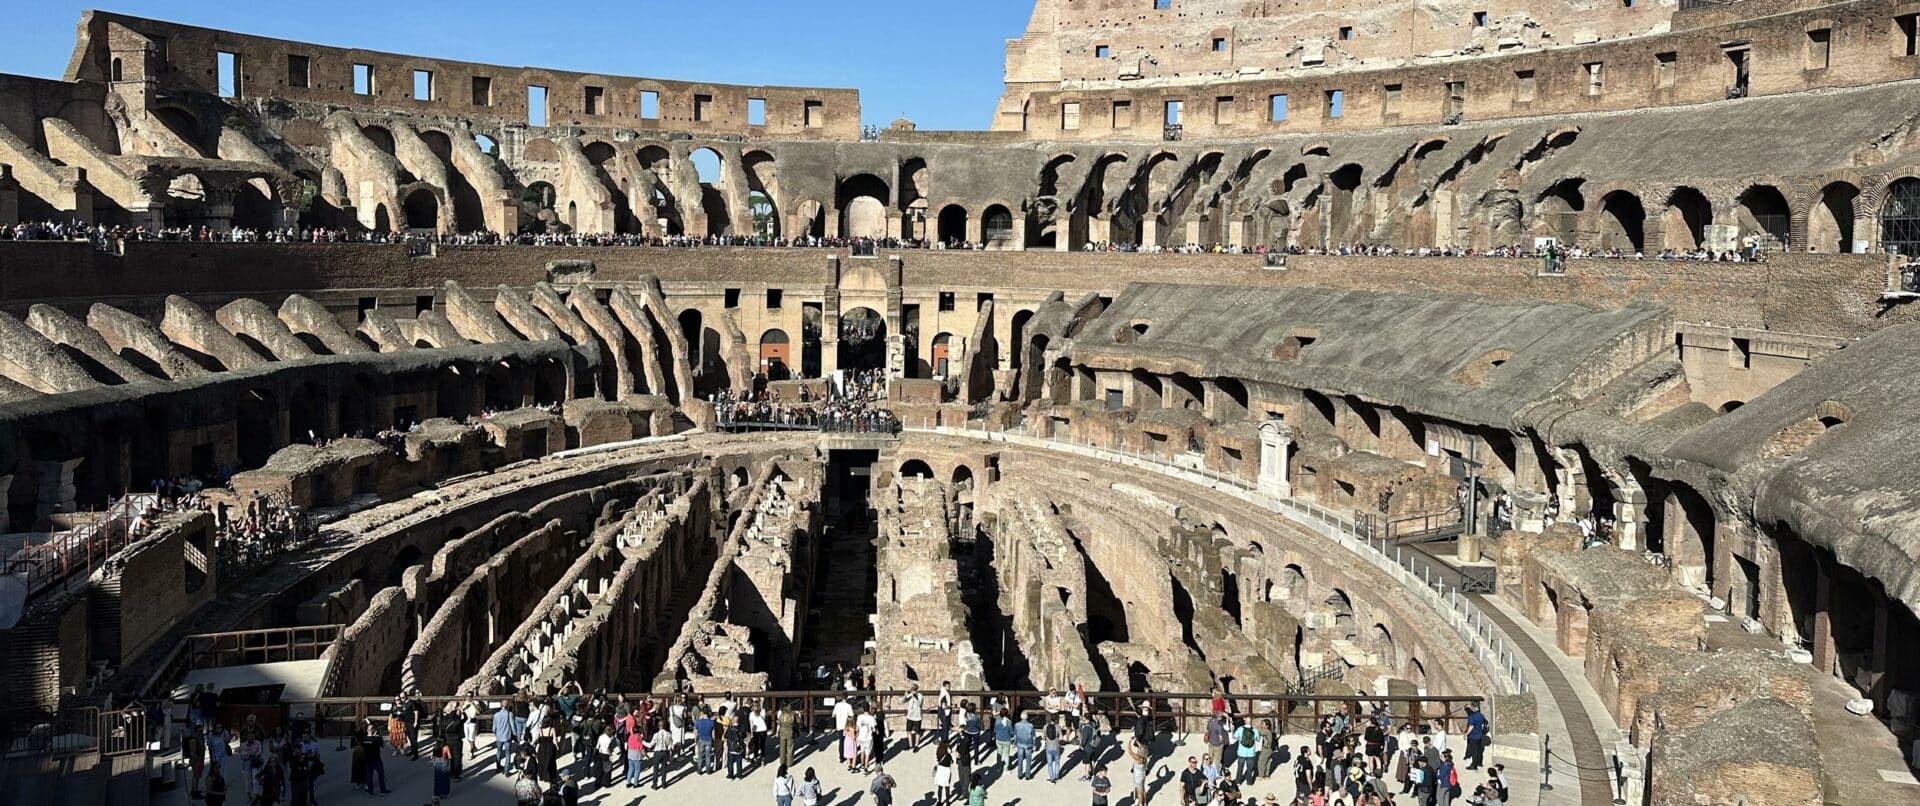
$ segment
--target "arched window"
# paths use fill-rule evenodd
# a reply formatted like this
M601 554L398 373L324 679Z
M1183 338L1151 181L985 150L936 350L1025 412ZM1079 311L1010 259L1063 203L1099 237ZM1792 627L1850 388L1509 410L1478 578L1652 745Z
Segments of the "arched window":
M1895 251L1904 256L1920 256L1920 179L1906 178L1894 183L1889 189L1881 211L1881 234L1882 244L1891 251Z

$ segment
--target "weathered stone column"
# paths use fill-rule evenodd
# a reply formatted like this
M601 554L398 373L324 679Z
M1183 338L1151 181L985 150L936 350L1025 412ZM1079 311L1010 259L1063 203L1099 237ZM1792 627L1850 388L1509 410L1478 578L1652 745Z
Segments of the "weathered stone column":
M1834 645L1831 626L1831 574L1828 565L1815 554L1813 571L1816 582L1813 627L1813 634L1807 637L1811 645L1812 665L1820 673L1825 675L1834 673L1837 656Z

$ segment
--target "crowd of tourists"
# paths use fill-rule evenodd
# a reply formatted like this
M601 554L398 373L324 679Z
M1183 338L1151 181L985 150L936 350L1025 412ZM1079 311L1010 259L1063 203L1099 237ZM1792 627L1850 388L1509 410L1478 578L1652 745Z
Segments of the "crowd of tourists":
M816 429L835 432L890 433L898 430L899 422L885 406L888 382L882 370L840 371L827 380L825 394L816 394L804 385L790 398L778 388L756 381L756 391L739 393L729 389L714 393L711 398L717 424L725 430L750 430L756 427L783 429Z
M379 716L351 726L347 774L352 785L374 796L390 793L388 759L428 760L435 802L455 796L455 785L487 768L510 780L520 806L574 806L587 794L666 789L692 775L743 779L771 767L775 806L816 806L841 791L824 783L816 768L836 765L880 806L896 802L985 804L991 788L1007 776L1070 786L1072 769L1095 806L1111 806L1128 790L1138 804L1163 785L1176 782L1181 806L1285 804L1301 806L1490 806L1508 801L1510 788L1502 766L1483 764L1492 726L1478 710L1468 710L1464 735L1450 736L1437 726L1401 726L1382 705L1367 712L1356 704L1320 719L1310 743L1290 749L1272 719L1246 719L1216 690L1200 732L1204 750L1181 761L1156 755L1156 742L1174 736L1150 699L1113 701L1118 710L1103 713L1078 685L1018 704L1000 695L962 697L944 680L936 690L881 697L870 669L817 669L815 686L836 695L818 712L766 697L680 693L631 697L567 684L556 695L441 701L431 706L414 692L394 697ZM314 722L297 719L290 728L262 729L249 718L238 729L219 723L219 697L199 686L187 698L187 720L178 735L194 798L218 806L231 799L254 806L312 806L315 780L326 773ZM902 782L886 765L908 754L931 754L932 770L925 781ZM156 702L156 740L172 745L174 735ZM1403 747L1400 738L1407 727L1429 728ZM1109 766L1124 763L1127 777L1116 785ZM1277 791L1257 798L1246 792L1257 786Z

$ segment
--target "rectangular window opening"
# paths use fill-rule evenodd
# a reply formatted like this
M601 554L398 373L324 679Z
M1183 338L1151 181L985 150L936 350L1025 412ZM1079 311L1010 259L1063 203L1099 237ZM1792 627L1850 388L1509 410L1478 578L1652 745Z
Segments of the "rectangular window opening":
M639 95L640 118L650 120L657 120L659 116L659 93L655 91L646 91L642 90Z
M813 100L804 101L803 112L803 124L805 128L819 128L824 126L825 120L824 102Z
M1488 15L1487 11L1475 11L1472 15L1472 25L1476 28L1483 28L1487 27Z
M1216 37L1212 39L1211 46L1212 51L1216 53L1225 53L1227 50L1226 39L1221 37Z
M937 306L939 311L944 312L951 312L955 310L955 293L942 291L944 292L939 292Z
M365 64L353 64L353 73L354 91L355 95L369 96L377 94L376 76L373 66Z
M1807 60L1807 68L1815 70L1825 69L1830 66L1831 29L1815 29L1807 32L1808 41Z
M1288 112L1288 96L1283 94L1270 95L1270 122L1283 122L1287 120Z
M724 306L728 309L735 309L739 307L741 293L741 289L737 288L727 288L724 292Z
M1350 41L1354 39L1354 30L1352 26L1341 26L1338 31L1338 38L1342 41Z
M1515 74L1515 102L1520 103L1530 102L1534 99L1535 91L1535 78L1533 70L1517 70Z
M1729 366L1736 368L1745 369L1751 368L1751 340L1746 338L1729 338Z
M713 96L704 94L695 94L694 99L693 119L697 122L704 122L711 120L711 109L713 101Z
M471 103L476 106L489 106L493 105L492 83L490 77L474 76L471 82Z
M603 87L593 86L586 86L583 93L583 110L585 115L605 115L607 111L603 106L605 91Z
M1920 14L1907 14L1895 17L1895 39L1898 46L1897 55L1908 56L1920 55Z
M527 89L527 117L528 125L546 127L548 118L547 97L548 91L545 86L529 85Z
M1325 95L1326 105L1326 117L1336 119L1342 117L1344 109L1344 90L1326 90Z
M1587 82L1587 96L1592 97L1599 97L1604 91L1604 64L1600 62L1591 62L1584 65Z
M766 308L770 310L780 310L783 306L783 289L768 289L766 292Z
M1214 125L1219 126L1230 126L1234 121L1235 104L1233 96L1220 96L1215 99L1214 112Z
M1164 109L1164 124L1170 126L1181 125L1183 114L1183 101L1166 101Z
M1061 119L1060 126L1062 130L1072 131L1080 129L1081 111L1081 105L1077 102L1066 102L1061 105Z
M1398 83L1384 85L1382 96L1382 115L1396 115L1399 111L1399 106L1402 94L1402 85Z
M1669 88L1674 86L1676 78L1677 52L1664 52L1656 55L1656 88Z
M749 98L747 104L747 121L749 126L766 126L766 100L758 98Z
M1130 101L1117 100L1112 103L1111 126L1115 129L1124 129L1131 128L1134 117Z
M292 88L307 88L311 86L311 65L309 56L299 55L288 55L288 86Z
M1153 0L1153 8L1156 10L1170 10L1172 7L1172 0Z
M1102 44L1104 45L1095 45L1095 54L1096 58L1103 59L1109 58L1111 51L1111 46Z
M422 70L412 70L413 90L413 99L423 101L434 101L434 75L432 71Z
M239 57L231 52L219 51L216 58L217 66L217 88L219 96L225 98L236 98L240 96Z

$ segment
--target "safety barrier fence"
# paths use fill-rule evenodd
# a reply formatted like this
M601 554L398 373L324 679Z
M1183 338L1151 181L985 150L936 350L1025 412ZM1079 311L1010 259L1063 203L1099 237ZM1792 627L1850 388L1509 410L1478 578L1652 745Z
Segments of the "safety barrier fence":
M1465 729L1468 707L1482 708L1484 697L1465 695L1379 696L1335 696L1242 693L1225 696L1229 713L1238 718L1272 722L1279 735L1313 734L1323 718L1339 712L1356 718L1382 709L1400 725L1435 729L1457 734ZM1088 692L1081 714L1099 717L1101 727L1114 732L1133 728L1144 714L1156 731L1191 734L1200 732L1211 715L1211 693ZM690 696L712 708L728 698L740 704L764 704L770 713L783 706L796 714L798 727L810 733L831 729L835 704L844 699L883 718L905 715L907 690L861 691L702 692L659 696L675 699ZM324 698L283 702L293 719L311 719L317 736L334 738L352 735L363 727L384 736L395 707L393 698ZM1073 713L1072 700L1057 691L951 691L955 710L1004 707L1012 716ZM417 697L427 715L463 710L468 703L480 704L480 732L490 731L492 713L512 698L495 695L468 697ZM921 691L926 724L932 725L937 718L937 692ZM418 737L434 736L437 719L419 720ZM627 694L629 704L657 695ZM959 729L965 714L955 713L952 724Z

